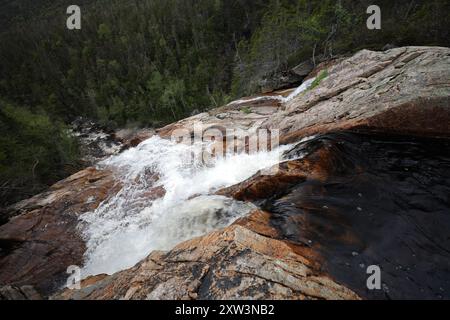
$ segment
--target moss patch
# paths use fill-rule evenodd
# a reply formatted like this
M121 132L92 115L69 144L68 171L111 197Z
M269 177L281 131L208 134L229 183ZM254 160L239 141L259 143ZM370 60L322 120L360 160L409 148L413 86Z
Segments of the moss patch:
M248 114L252 113L251 109L248 107L242 107L240 111L244 113L244 114Z
M312 83L308 90L312 90L318 86L319 86L322 81L326 78L328 77L328 71L329 70L325 69L321 71L320 72L316 78Z

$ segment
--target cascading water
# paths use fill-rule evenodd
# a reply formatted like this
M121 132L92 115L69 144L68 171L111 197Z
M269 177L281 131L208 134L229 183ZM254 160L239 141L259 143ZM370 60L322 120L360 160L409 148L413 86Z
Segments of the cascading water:
M253 205L236 201L225 197L212 195L214 191L243 181L262 169L270 167L280 162L283 152L287 150L287 146L279 147L271 151L263 151L252 154L234 154L215 160L213 165L193 164L187 160L192 153L199 154L205 145L199 143L192 145L180 144L154 136L137 147L103 161L100 166L113 170L119 177L122 188L117 194L100 205L98 209L82 216L80 226L87 242L87 249L83 277L104 273L110 274L131 267L155 250L167 250L181 242L226 226L254 209Z
M155 136L132 149L103 161L98 165L111 169L118 175L122 188L117 194L100 205L95 211L84 214L81 218L80 227L87 243L87 249L83 277L104 273L110 274L131 267L144 258L153 250L167 250L181 242L226 226L254 209L253 205L214 195L214 191L244 181L260 170L271 167L282 160L282 155L290 146L283 146L267 151L252 153L227 154L226 157L214 159L212 165L190 161L204 151L205 143L199 142L189 145L169 141ZM291 100L309 88L315 79L311 79L306 81L287 97L275 97L284 103ZM235 105L245 100L234 101ZM255 99L264 99L267 97L260 97Z
M277 100L281 102L282 103L286 103L292 100L302 93L309 89L315 80L316 78L314 77L305 81L291 93L286 97L285 97L281 95L276 95L260 96L252 98L233 101L233 102L229 103L229 105L233 105L247 103L251 103L263 100Z

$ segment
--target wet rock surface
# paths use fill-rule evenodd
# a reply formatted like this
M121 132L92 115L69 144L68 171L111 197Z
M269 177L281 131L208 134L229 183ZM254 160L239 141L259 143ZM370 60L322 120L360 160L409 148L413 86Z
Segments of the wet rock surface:
M270 225L275 231L275 238L309 248L321 262L321 270L338 282L353 290L361 297L373 299L448 299L450 295L450 244L448 236L450 232L450 141L446 139L415 139L401 136L365 135L350 133L337 133L321 136L297 146L286 156L296 156L308 152L308 156L300 160L292 160L282 164L279 172L272 178L258 175L240 185L222 191L221 193L256 202L270 215ZM366 270L369 265L379 266L382 271L382 290L368 290L366 286L367 275ZM267 191L267 180L274 181L277 192Z
M87 166L93 165L109 156L116 154L122 149L122 143L116 136L113 130L107 128L87 119L81 117L72 122L71 129L71 134L79 140L81 154L83 155L82 160Z
M22 213L0 227L0 285L11 285L16 286L33 285L39 293L45 295L58 289L65 283L68 276L66 272L68 265L82 265L85 245L83 240L77 229L79 215L95 208L111 193L117 192L117 184L111 172L97 170L93 168L88 168L54 185L49 191L19 203L8 210Z
M449 189L449 142L450 48L406 47L382 52L362 51L351 57L320 66L328 69L326 77L290 101L283 100L292 90L241 99L223 107L199 114L157 130L159 136L169 138L176 129L185 129L194 136L194 123L201 123L203 128L238 129L250 134L261 128L280 129L282 143L295 143L310 135L318 136L294 146L275 174L266 176L260 174L217 193L257 204L260 209L226 228L183 243L166 252L155 251L133 268L110 275L100 275L86 279L81 290L64 290L54 295L54 299L235 299L239 298L282 299L357 299L450 298ZM77 229L79 215L96 208L100 202L119 191L120 186L111 172L89 168L57 184L47 192L6 209L13 215L19 215L0 227L0 286L19 288L29 284L45 296L57 292L67 277L66 268L70 265L83 263L85 244ZM368 291L366 285L368 265L379 265L382 271L382 290ZM140 139L126 143L132 148ZM316 69L308 78L321 75Z
M4 287L0 287L0 300L42 300L42 296L31 286L14 287L12 286L2 286Z
M450 230L450 152L450 141L446 139L421 139L402 136L357 134L352 131L322 135L297 145L285 155L289 160L280 164L279 169L274 175L267 176L259 174L240 184L217 192L244 201L252 201L262 208L221 231L181 244L169 252L155 252L144 261L133 268L102 279L78 291L67 290L55 299L226 299L243 298L282 299L448 299L450 295L450 243L448 237ZM380 267L382 286L380 290L368 290L367 285L367 268L372 265Z
M88 166L92 166L109 157L117 154L129 148L135 147L145 140L148 139L155 134L155 130L148 128L143 129L135 128L122 129L116 130L103 126L88 119L80 117L71 123L71 132L73 136L77 138L80 144L81 153L83 156L82 161Z

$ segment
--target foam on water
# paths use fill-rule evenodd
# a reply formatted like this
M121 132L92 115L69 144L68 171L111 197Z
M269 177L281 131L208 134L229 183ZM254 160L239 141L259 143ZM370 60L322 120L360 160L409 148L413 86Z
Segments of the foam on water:
M87 249L83 277L103 273L110 274L131 267L144 258L153 250L168 250L181 242L207 233L213 230L227 226L253 209L252 205L211 194L218 189L236 184L249 178L259 170L270 167L280 162L283 152L289 147L283 146L271 151L252 154L235 154L215 161L213 166L200 164L192 165L186 159L192 152L198 154L203 149L201 144L192 145L178 144L155 136L136 147L104 161L99 166L112 169L119 176L122 186L121 191L100 205L95 211L82 215L80 226L87 243ZM163 196L155 199L154 194L163 192Z
M289 102L300 94L307 90L312 84L315 80L315 78L312 78L305 81L288 96L289 97L283 98L283 102Z

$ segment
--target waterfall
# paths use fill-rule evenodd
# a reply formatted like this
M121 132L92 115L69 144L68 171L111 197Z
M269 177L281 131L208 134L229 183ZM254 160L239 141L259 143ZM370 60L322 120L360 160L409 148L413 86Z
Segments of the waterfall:
M254 205L212 194L219 189L236 184L247 179L262 169L270 167L280 162L283 152L289 148L283 145L271 151L262 151L251 154L234 154L215 160L213 164L193 164L187 161L190 155L202 152L203 142L192 145L180 144L155 136L142 143L137 147L111 157L100 163L100 167L112 170L117 176L122 186L119 192L104 202L94 211L81 215L79 226L87 244L83 277L104 273L110 274L133 266L155 250L168 250L183 241L203 235L216 229L225 227L254 209Z
M291 93L286 97L284 97L281 95L275 95L259 96L251 98L233 101L227 105L235 105L249 103L254 103L259 101L270 100L277 100L281 102L282 103L286 103L292 100L302 93L309 89L315 80L316 79L315 77L305 81Z

